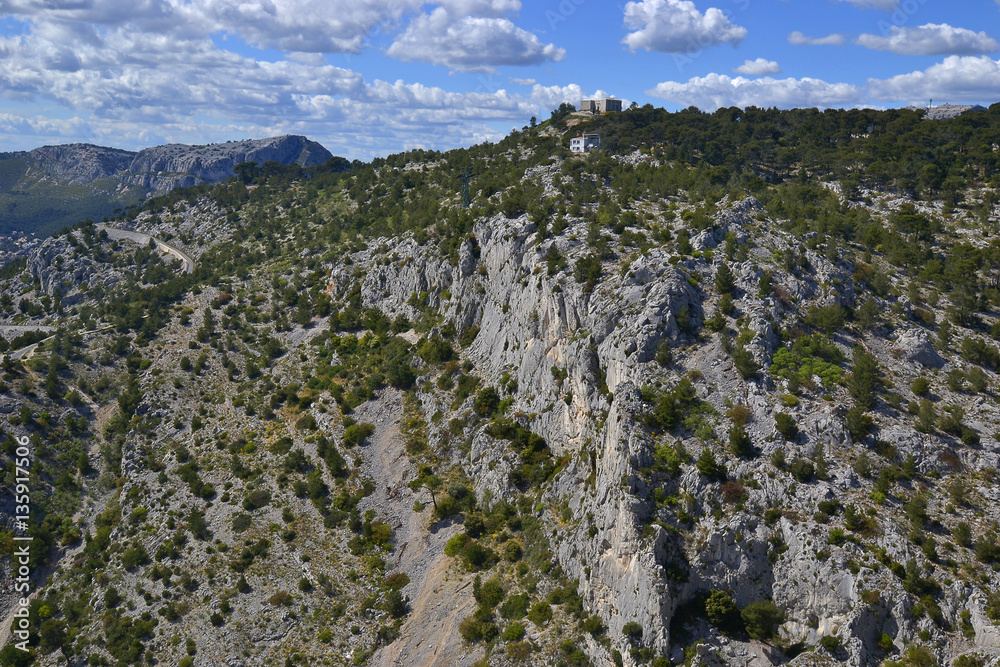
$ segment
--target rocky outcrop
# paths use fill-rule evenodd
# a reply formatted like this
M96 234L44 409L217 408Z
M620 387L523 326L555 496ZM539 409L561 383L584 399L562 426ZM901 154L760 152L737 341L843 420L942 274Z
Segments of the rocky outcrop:
M46 174L75 183L81 184L116 176L127 170L135 156L133 152L118 149L79 143L55 146L48 146L35 149L27 153L37 169L43 170Z
M46 239L29 252L26 266L32 277L38 279L42 292L51 297L59 293L62 297L64 305L68 306L82 298L82 291L99 287L109 289L122 281L121 270L110 266L84 246L80 245L78 234L74 232L72 242L70 234Z
M262 163L272 161L287 165L296 164L306 167L323 164L333 156L323 146L302 136L285 135L265 139L236 141L198 146L175 144L154 147L135 152L86 144L72 144L42 147L28 152L4 155L25 158L30 165L29 173L64 180L74 184L85 184L114 177L125 187L138 186L153 191L163 191L178 187L218 182L234 175L234 166L242 162Z
M758 600L773 600L789 613L780 633L789 642L816 646L823 637L836 635L844 647L835 659L859 666L881 661L886 636L902 649L916 633L939 633L933 623L911 621L911 598L888 569L857 569L865 554L853 541L831 543L813 508L863 484L849 465L833 464L824 479L798 485L793 477L766 475L754 460L734 461L727 477L744 490L747 511L721 513L720 486L689 468L671 489L705 518L687 540L651 521L653 490L638 472L652 465L650 434L636 419L646 410L637 387L653 383L669 387L680 378L652 361L661 340L677 353L694 348L682 365L699 378L698 396L721 413L734 403L746 404L752 416L747 428L760 455L770 457L779 451L791 458L838 457L854 444L838 406L781 407L798 421L798 436L787 441L776 433L773 378L741 379L720 349L690 335L713 306L708 284L721 261L721 244L728 238L743 246L759 231L759 202L749 199L725 205L712 226L691 238L694 249L716 249L714 263L678 257L654 247L623 262L615 256L604 263L602 279L592 291L572 274L576 261L590 253L583 222L554 237L542 237L527 217L508 219L499 215L480 221L454 257L443 257L432 244L381 239L331 271L334 291L361 279L362 305L413 319L430 307L461 331L479 327L473 343L463 352L485 384L515 383L512 414L544 439L566 464L543 496L546 506L565 505L573 517L550 534L554 554L591 609L602 617L626 664L634 664L621 630L632 621L643 627L643 644L668 653L674 644L669 627L678 607L711 590L730 590L740 608ZM739 314L746 348L764 369L783 341L777 328L793 301L855 306L850 262L809 251L801 255L808 270L768 271L779 292L761 296L762 263L797 242L770 231L767 239L753 238L760 249L743 261L729 261L740 297ZM507 479L517 459L480 431L461 464L478 485L479 496L503 501L514 493ZM924 330L914 327L876 351L884 360L895 358L936 369L944 364ZM915 454L924 474L934 474L936 449L911 429L888 424L879 435L902 455ZM755 644L726 639L717 646L727 660L784 661ZM887 523L878 545L899 564L914 556L905 536ZM957 623L961 594L946 590L941 607L949 623ZM996 648L979 614L976 639ZM685 443L694 458L706 444L700 437L689 437ZM763 521L764 508L785 508L777 522ZM980 452L977 466L993 460L989 452Z
M915 328L900 333L894 346L902 353L904 359L928 368L937 369L943 367L946 362L934 348L928 333L922 329Z
M221 181L234 175L234 166L243 162L255 162L259 164L270 161L288 165L295 164L307 167L325 163L332 155L321 145L302 136L286 135L266 139L237 141L199 146L173 144L145 149L136 154L122 176L123 182L129 185L139 185L150 190L162 190Z
M605 277L593 292L572 276L574 262L592 251L580 239L586 232L570 229L556 238L541 238L527 217L512 219L498 216L479 222L453 264L431 245L421 246L409 238L396 245L386 238L375 242L353 259L353 266L366 266L361 292L363 304L394 316L417 317L420 303L439 310L462 330L477 325L479 332L467 353L486 384L498 385L504 373L513 377L517 385L516 412L527 415L531 430L545 437L557 456L571 455L573 461L546 494L550 503L567 502L574 513L574 527L553 546L565 571L578 581L588 605L606 619L610 637L620 638L625 623L636 622L644 628L644 641L664 651L670 646L668 627L675 607L683 600L666 576L665 568L680 547L661 527L646 536L636 518L647 513L631 489L635 468L649 464L649 443L633 416L642 410L636 386L649 381L649 367L660 340L675 346L692 340L685 327L703 319L702 293L692 275L694 268L655 248L620 269L612 260L605 265ZM488 445L488 438L476 437L470 456L472 478L479 480L480 494L500 500L510 495L503 457ZM739 232L745 213L760 206L752 203L730 211L712 236L722 240L728 231ZM333 268L333 286L349 286L353 271L344 266ZM552 247L566 262L555 271L548 262ZM595 476L589 493L579 492L591 471ZM397 261L375 261L390 253Z

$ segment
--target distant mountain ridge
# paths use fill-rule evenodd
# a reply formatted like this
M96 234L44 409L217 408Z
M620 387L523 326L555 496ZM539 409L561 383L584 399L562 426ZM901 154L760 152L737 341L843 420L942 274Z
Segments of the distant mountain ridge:
M16 231L45 234L87 218L97 219L112 213L114 209L141 201L151 194L172 189L222 181L234 174L234 167L243 162L295 164L305 167L321 165L334 156L321 144L298 134L202 145L171 144L147 148L137 152L80 143L41 147L28 151L0 153L0 235Z
M252 161L260 163L272 161L309 167L323 164L333 155L320 144L298 135L284 135L277 137L236 141L204 145L170 144L152 147L136 152L87 144L72 144L42 147L14 155L23 156L48 175L65 179L72 183L83 184L115 176L120 177L127 185L137 185L154 190L161 190L220 181L233 175L233 167L242 162Z

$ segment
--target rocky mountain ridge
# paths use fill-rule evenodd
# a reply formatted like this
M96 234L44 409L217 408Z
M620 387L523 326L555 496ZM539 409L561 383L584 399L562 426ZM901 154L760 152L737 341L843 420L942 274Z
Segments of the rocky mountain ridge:
M147 148L137 152L78 143L43 147L28 151L0 154L0 234L38 234L44 236L87 219L100 220L123 208L140 203L150 196L176 188L216 183L234 175L234 166L244 162L275 162L283 165L310 168L325 164L332 156L323 146L302 136L287 135L273 138L236 141L198 146L175 144Z
M50 176L61 178L75 184L84 184L108 178L117 178L125 186L137 185L155 192L207 183L214 183L234 175L233 167L238 163L275 161L282 164L309 167L325 163L333 155L319 144L299 135L285 135L277 137L234 141L204 145L170 144L146 148L136 152L87 144L71 144L41 147L30 151L0 155L0 159L23 157L31 161L32 167Z
M28 360L5 359L0 402L8 436L32 436L40 490L34 534L55 571L33 607L35 664L255 664L600 665L995 665L1000 663L1000 513L1000 399L1000 241L994 184L976 171L958 201L898 192L795 167L776 184L755 180L755 192L719 182L733 175L667 142L576 157L555 120L496 145L442 154L419 151L341 172L254 173L211 189L172 192L118 216L111 224L169 242L197 259L190 274L148 245L113 239L87 223L49 240L0 282L0 309L11 326L61 326ZM626 123L652 111L634 110L604 121L609 142L624 142ZM461 174L470 163L476 171L469 209L460 206ZM661 113L665 129L708 118ZM865 127L887 119L873 111Z

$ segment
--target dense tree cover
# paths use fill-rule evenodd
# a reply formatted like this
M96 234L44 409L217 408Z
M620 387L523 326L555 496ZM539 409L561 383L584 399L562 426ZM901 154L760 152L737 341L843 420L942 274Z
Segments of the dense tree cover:
M923 111L910 109L872 110L763 109L755 107L721 109L709 114L690 108L674 114L648 105L622 113L607 114L580 127L581 131L600 131L604 150L614 153L626 153L643 146L661 158L690 163L701 162L713 169L716 181L726 176L756 191L762 182L779 182L805 173L827 175L846 183L850 195L861 185L958 200L969 182L982 182L995 178L1000 167L1000 156L991 149L1000 131L1000 103L987 110L970 112L949 120L930 122L922 121Z

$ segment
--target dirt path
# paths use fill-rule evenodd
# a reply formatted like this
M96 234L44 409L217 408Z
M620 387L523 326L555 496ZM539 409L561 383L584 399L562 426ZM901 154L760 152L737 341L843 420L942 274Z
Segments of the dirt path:
M471 578L454 567L452 559L444 555L444 546L450 538L461 530L461 525L451 523L431 528L430 496L426 491L415 493L405 485L416 476L405 450L400 424L403 413L402 394L388 389L377 399L358 407L354 418L374 424L377 429L363 448L364 472L376 482L376 491L361 504L362 511L372 509L393 527L396 549L387 561L389 570L405 572L411 581L402 591L410 600L411 610L396 641L376 652L369 663L373 667L466 667L482 657L482 649L469 650L457 631L460 621L475 611L476 604L472 595ZM429 506L422 512L415 512L412 507L417 499Z

